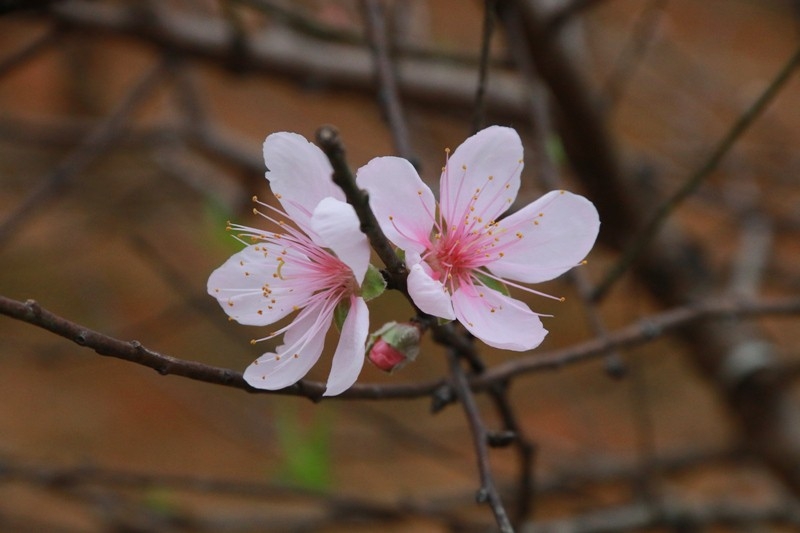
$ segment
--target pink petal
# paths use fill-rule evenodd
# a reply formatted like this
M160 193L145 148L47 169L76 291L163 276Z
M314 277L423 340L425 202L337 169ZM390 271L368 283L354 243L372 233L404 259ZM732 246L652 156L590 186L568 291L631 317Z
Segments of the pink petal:
M504 255L486 266L496 275L510 279L531 283L546 281L555 278L581 262L592 248L597 237L600 223L597 211L593 204L583 197L564 191L552 191L500 222L501 247L505 242L510 244L504 248Z
M423 268L421 264L416 264L410 268L410 272L407 279L407 283L409 294L416 305L424 312L431 315L449 320L456 319L451 301L450 295L442 283L432 278Z
M279 132L268 136L263 144L263 152L267 170L266 175L272 190L278 197L285 212L302 227L306 224L316 206L323 198L332 197L344 200L343 192L331 181L332 168L327 158L321 150L297 133Z
M259 244L250 246L232 256L221 266L211 273L207 283L208 293L217 300L228 315L241 324L261 326L271 324L289 314L298 306L303 306L311 295L312 287L296 286L290 291L283 279L274 277L278 267L276 259L280 257L281 247L273 244ZM283 274L292 274L292 262L281 269Z
M274 352L265 353L245 369L244 378L250 385L256 388L270 390L282 389L295 383L307 374L320 357L324 346L325 335L330 326L332 318L332 307L317 305L305 308L290 325L284 336L284 343Z
M523 302L507 297L496 291L482 286L475 286L474 288L458 289L452 297L453 306L458 319L467 330L487 344L496 348L520 351L532 349L539 345L547 334L538 316L529 309Z
M382 157L374 159L357 171L357 184L369 193L370 205L382 229L389 240L401 249L421 253L426 249L434 222L435 206L435 199L429 187L423 183L413 166L407 160L396 157Z
M463 224L466 216L479 217L486 223L497 218L507 210L516 197L520 184L520 176L522 169L523 148L519 137L515 130L506 127L492 126L481 131L464 141L450 157L446 170L442 175L440 204L445 218L450 224Z
M323 247L330 248L340 260L350 267L358 283L362 282L369 264L370 250L367 238L360 230L360 224L357 216L352 206L342 201L331 198L325 198L316 206L311 219L311 228L318 236Z
M352 386L360 374L365 358L365 349L366 341L369 331L369 316L367 306L363 298L352 298L350 308L346 319L344 323L338 345L333 357L332 366L327 383L327 387L324 396L332 396L340 394Z

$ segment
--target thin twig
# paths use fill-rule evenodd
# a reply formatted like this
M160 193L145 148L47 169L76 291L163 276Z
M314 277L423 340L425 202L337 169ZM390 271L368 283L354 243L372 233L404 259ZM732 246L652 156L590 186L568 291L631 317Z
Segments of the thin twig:
M496 0L484 0L484 12L478 82L476 92L472 123L472 133L476 133L484 127L485 109L485 96L488 83L488 77L491 43L495 22L496 4Z
M534 140L536 167L535 177L545 189L554 190L563 188L556 164L552 159L547 140L554 136L548 95L536 73L533 61L530 55L521 21L511 10L504 10L502 19L506 32L512 56L526 83L529 104L528 109L529 122ZM592 287L586 271L580 267L568 271L568 280L575 286L582 301L591 327L596 336L603 337L608 333L599 311L598 306L590 298ZM624 363L619 353L615 350L609 352L606 362L607 372L615 378L624 374Z
M323 126L317 131L316 136L317 143L329 159L333 168L333 180L343 191L348 201L353 207L361 223L361 230L367 237L372 247L383 262L391 279L394 288L405 292L407 272L405 264L395 253L394 248L384 234L374 214L369 206L368 194L357 186L355 179L347 163L343 144L337 130L331 126Z
M608 105L612 106L618 102L622 95L625 85L633 74L636 67L644 56L655 35L661 17L668 0L651 0L644 8L637 18L630 38L616 60L604 84L602 93Z
M552 14L547 22L547 32L558 32L569 22L586 9L595 7L606 0L573 0L559 10Z
M0 60L0 78L4 77L18 67L24 64L57 42L62 33L55 28L53 28L18 50L1 59Z
M534 480L534 463L536 456L536 446L526 436L517 418L508 395L508 387L502 384L489 390L496 409L502 418L505 431L513 437L513 443L518 455L518 477L516 485L516 502L513 523L518 527L528 520L533 510L533 496L535 491Z
M461 359L455 349L447 349L451 377L458 397L467 417L473 438L473 444L475 449L481 481L481 486L476 496L478 503L489 503L501 532L506 533L513 533L513 528L494 481L488 454L488 433L480 415L476 402L461 364Z
M35 209L45 201L51 198L73 177L82 172L108 150L119 138L125 129L125 122L129 117L145 100L167 72L167 59L162 59L147 71L130 90L111 113L91 131L82 144L71 153L48 174L41 179L38 186L25 197L10 214L0 221L0 246L11 237L15 229L40 210Z
M391 61L384 10L381 0L363 0L362 3L368 39L372 50L373 59L379 90L379 99L388 121L397 155L415 163L416 161L411 146L408 129L399 94L395 72L395 68Z
M800 63L800 48L799 46L762 93L753 103L736 121L719 142L705 163L692 174L675 193L656 210L654 215L631 244L626 247L621 258L609 271L593 292L592 300L601 301L616 281L629 269L651 242L669 216L717 167L720 162L740 137L760 115L784 86Z

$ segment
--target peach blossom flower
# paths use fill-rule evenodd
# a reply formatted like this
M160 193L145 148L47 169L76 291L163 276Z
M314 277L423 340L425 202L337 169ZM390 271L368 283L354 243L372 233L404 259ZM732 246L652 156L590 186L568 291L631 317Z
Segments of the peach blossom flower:
M369 193L371 206L384 232L393 243L404 251L409 270L408 291L414 302L423 312L446 319L456 319L477 338L494 347L521 351L539 346L547 333L539 318L526 304L509 296L507 287L543 294L515 282L536 283L553 279L580 263L594 245L599 229L598 214L593 204L583 197L563 191L553 191L505 218L500 218L517 196L523 164L523 150L520 138L512 128L492 126L470 137L449 156L441 174L439 203L408 161L395 157L375 158L358 171L357 183Z
M318 360L323 350L325 337L338 308L347 312L333 359L325 395L338 395L355 383L363 365L368 328L368 310L360 288L369 267L370 250L353 208L345 202L343 194L331 181L332 168L321 150L298 134L281 132L270 135L264 142L263 150L271 189L282 206L283 211L259 201L263 211L254 211L280 228L280 233L231 224L230 228L251 244L231 257L212 273L208 281L208 291L232 319L247 325L268 326L298 310L292 322L259 340L266 340L283 333L283 343L273 352L265 353L245 370L244 378L252 387L274 390L292 385L306 374ZM287 218L293 221L297 228L285 224Z

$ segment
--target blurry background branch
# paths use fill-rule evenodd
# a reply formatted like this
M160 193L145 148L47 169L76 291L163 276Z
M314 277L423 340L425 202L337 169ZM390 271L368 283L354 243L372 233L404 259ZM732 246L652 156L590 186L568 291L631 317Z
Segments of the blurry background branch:
M2 501L20 501L7 484L26 482L96 510L103 530L309 528L363 521L415 530L421 522L449 530L485 530L490 520L470 518L475 452L499 524L507 511L518 530L608 531L718 526L796 527L800 474L797 327L799 292L797 186L797 91L781 90L798 59L797 52L775 78L797 40L792 11L781 2L666 2L489 0L473 3L349 1L69 2L5 2L0 27L0 219L0 293L43 300L62 317L30 302L0 296L0 313L48 330L95 351L192 380L143 379L133 365L108 365L2 320L0 342L3 370L0 450L41 450L65 438L51 433L68 426L67 453L135 460L140 440L152 435L158 451L146 454L157 475L140 477L111 469L110 475L6 462L0 466ZM570 295L562 307L532 306L554 316L547 344L535 352L511 356L473 345L460 329L437 326L398 298L372 312L376 320L418 319L452 352L449 374L440 347L426 341L419 362L386 379L365 369L365 378L341 398L427 400L436 416L423 416L419 402L378 402L368 417L359 402L323 402L314 413L340 406L329 459L293 440L285 464L334 465L342 479L332 493L304 493L320 512L265 522L265 514L183 512L183 500L149 492L149 484L176 491L184 482L160 471L183 459L185 471L255 449L243 471L275 472L276 444L289 432L275 415L297 396L318 401L325 386L314 376L275 394L225 396L226 388L249 390L238 370L251 358L239 330L215 318L202 290L209 270L230 250L215 233L265 184L258 145L266 133L282 129L310 132L328 121L339 124L354 165L390 151L414 161L424 179L438 175L444 146L452 146L479 123L510 123L524 135L527 165L520 199L525 202L548 188L580 189L598 206L603 224L600 243L587 264L546 290ZM76 426L87 440L135 426L140 412L145 429L126 434L124 451L104 441L93 449L75 440ZM386 241L373 237L394 287L403 290L405 268ZM19 522L12 504L0 506L0 527L16 531L34 523ZM724 469L723 498L699 498L692 490L718 479ZM288 491L244 483L240 493L261 493L265 501ZM637 456L619 469L588 468L625 453ZM691 453L713 438L724 441L733 452ZM461 398L471 424L472 450L462 415L446 406ZM682 354L707 381L698 384L675 355ZM156 436L149 420L168 418L169 435ZM617 283L603 283L601 273L624 263ZM575 513L574 501L590 501L604 509ZM347 486L375 494L375 499L343 496ZM665 453L686 435L689 454ZM180 360L165 353L197 353L197 361ZM383 457L386 463L364 471L362 462ZM744 487L745 498L730 497L730 485ZM637 263L620 257L625 249L641 256ZM79 410L82 396L90 395L92 409ZM227 386L190 389L192 381ZM604 381L603 368L626 380ZM696 38L698 23L714 41ZM448 496L434 496L440 479ZM153 351L126 337L144 338ZM413 501L396 493L425 494Z

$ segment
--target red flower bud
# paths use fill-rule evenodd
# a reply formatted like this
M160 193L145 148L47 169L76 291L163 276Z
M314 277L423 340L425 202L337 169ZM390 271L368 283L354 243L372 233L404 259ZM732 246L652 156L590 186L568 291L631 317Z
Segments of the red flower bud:
M417 324L391 322L386 324L370 336L367 347L368 358L375 366L387 372L392 372L404 366L415 359L419 352L419 344L422 332Z

